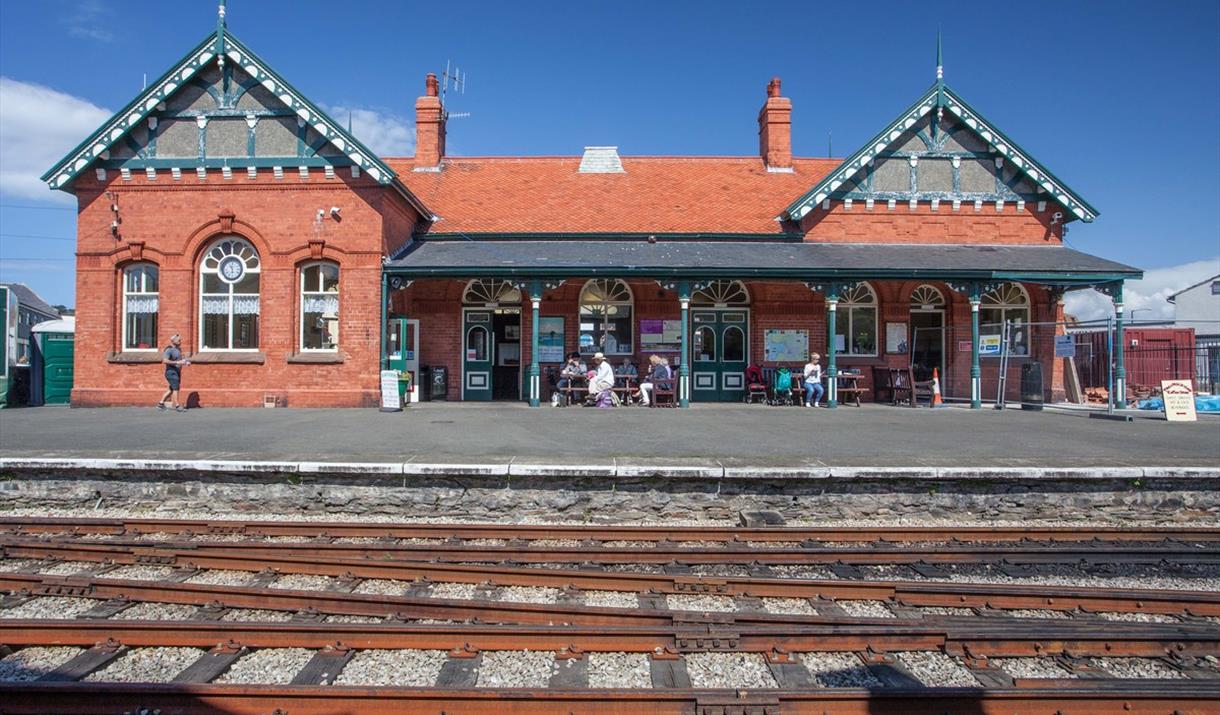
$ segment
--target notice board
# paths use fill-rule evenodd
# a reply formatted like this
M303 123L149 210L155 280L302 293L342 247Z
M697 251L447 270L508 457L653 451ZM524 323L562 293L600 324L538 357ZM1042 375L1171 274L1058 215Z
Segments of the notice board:
M1197 421L1192 380L1166 380L1161 382L1164 409L1167 421Z
M809 356L808 330L795 330L769 329L764 332L764 358L766 362L805 362Z

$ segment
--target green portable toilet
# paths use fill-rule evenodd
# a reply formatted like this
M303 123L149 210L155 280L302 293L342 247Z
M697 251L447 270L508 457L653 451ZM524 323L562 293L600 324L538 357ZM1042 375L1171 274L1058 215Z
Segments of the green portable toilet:
M67 317L59 320L47 321L36 325L31 329L33 349L31 384L31 405L69 404L73 381L75 317Z

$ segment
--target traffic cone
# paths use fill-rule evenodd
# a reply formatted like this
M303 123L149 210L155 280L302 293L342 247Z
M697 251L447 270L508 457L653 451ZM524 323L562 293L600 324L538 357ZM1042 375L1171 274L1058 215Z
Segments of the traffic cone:
M938 372L938 368L934 367L932 384L933 392L931 404L931 408L940 408L945 406L942 399Z

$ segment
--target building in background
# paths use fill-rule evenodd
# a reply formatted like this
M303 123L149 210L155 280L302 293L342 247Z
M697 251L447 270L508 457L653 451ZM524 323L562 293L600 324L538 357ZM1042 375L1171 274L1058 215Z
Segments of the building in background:
M1220 394L1220 273L1205 280L1183 289L1168 297L1168 301L1174 305L1175 314L1174 325L1179 328L1189 328L1194 330L1195 341L1193 348L1195 359L1196 389L1213 394Z
M829 370L852 370L844 385L868 395L886 370L913 367L919 379L938 369L946 396L979 404L999 388L1001 336L1008 325L1008 395L1017 397L1023 367L1039 363L1048 400L1063 394L1063 370L1053 351L1065 290L1097 286L1121 305L1123 280L1141 276L1140 270L1070 249L1062 243L1065 224L1095 219L1097 211L946 85L938 65L934 82L905 110L845 160L792 156L792 102L773 78L753 128L743 107L742 132L757 132L759 152L750 156L632 157L601 145L567 157L453 157L446 155L447 114L434 74L416 102L416 156L379 158L228 32L222 20L217 29L44 175L45 182L79 199L74 405L152 404L163 387L159 349L177 332L191 361L183 385L192 405L367 406L377 404L381 368L444 368L451 377L447 400L544 400L543 372L572 350L643 362L655 353L679 366L679 402L742 400L748 364L800 367L812 351L824 354ZM1070 118L1046 116L1071 134Z
M60 319L60 314L54 307L47 303L31 289L22 283L1 284L17 299L17 322L14 361L18 364L28 364L32 354L31 342L31 328L39 323Z

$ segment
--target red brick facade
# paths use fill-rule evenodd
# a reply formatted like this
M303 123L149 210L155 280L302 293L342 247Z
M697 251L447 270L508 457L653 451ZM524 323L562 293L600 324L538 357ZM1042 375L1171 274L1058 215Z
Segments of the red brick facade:
M177 182L163 172L153 182L139 174L124 182L114 173L105 185L84 176L75 185L80 204L78 226L76 366L73 405L151 405L165 388L162 365L145 362L147 354L123 353L121 348L122 268L139 261L155 264L160 272L158 346L164 347L173 333L181 333L184 351L195 363L183 369L183 396L200 406L261 406L268 395L289 406L368 406L377 404L380 339L379 305L382 256L410 236L417 215L395 192L368 179L327 178L318 170L303 179L294 171L277 180L266 170L251 181L243 172L225 180L219 172L209 172L204 182L187 173ZM210 356L199 351L199 262L204 252L220 237L241 236L255 247L262 263L258 351L252 354L220 353ZM339 351L332 356L310 356L334 362L308 362L300 353L300 265L318 259L336 263L340 270ZM110 230L115 202L121 222L117 239ZM328 213L331 206L341 207L339 221ZM318 230L317 210L326 211Z

